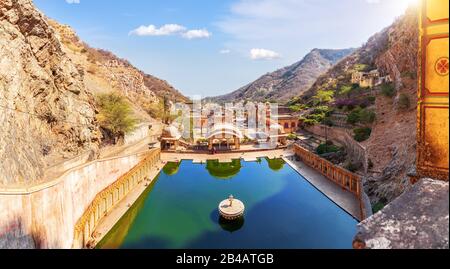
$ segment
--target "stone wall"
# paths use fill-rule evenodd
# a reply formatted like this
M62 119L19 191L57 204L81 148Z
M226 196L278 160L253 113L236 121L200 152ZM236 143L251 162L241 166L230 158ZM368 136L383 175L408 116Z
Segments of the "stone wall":
M143 123L138 126L137 127L134 131L130 133L125 135L124 142L125 145L129 145L137 142L144 139L149 136L150 129L149 128L151 125L151 123Z
M368 161L365 147L353 139L348 130L343 128L331 127L326 126L322 125L315 125L304 128L309 132L315 135L323 137L327 136L329 140L335 141L345 146L346 150L349 155L353 160L358 161L362 163L364 168L364 173L367 173L368 169Z
M23 189L5 190L0 190L0 248L15 248L20 247L54 249L65 248L71 248L73 244L75 225L83 215L97 195L134 167L146 156L147 152L116 158L98 160L70 170L56 180L39 185Z

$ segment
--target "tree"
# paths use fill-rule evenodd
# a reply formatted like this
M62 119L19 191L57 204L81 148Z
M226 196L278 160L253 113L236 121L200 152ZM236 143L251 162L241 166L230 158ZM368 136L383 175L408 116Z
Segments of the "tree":
M313 98L316 103L317 104L328 103L333 101L334 95L334 91L330 90L319 90L315 96Z
M99 113L97 118L99 123L101 127L110 133L115 140L115 143L117 143L118 139L125 136L128 133L134 130L138 121L135 117L134 119L132 108L125 98L118 94L112 93L110 94L103 94L98 96L97 101L99 108Z

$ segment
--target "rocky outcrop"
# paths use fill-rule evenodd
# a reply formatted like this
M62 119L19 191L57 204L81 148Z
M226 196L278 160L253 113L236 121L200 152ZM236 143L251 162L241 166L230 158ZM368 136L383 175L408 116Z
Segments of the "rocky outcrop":
M49 20L50 25L55 29L58 38L61 42L63 49L84 75L84 81L88 89L94 94L109 92L117 92L122 94L130 100L138 117L149 121L151 117L157 117L157 110L162 108L162 99L165 98L173 102L187 102L187 98L165 81L145 73L135 67L125 59L122 59L110 52L105 50L92 48L81 40L70 26L60 24L53 20Z
M394 81L397 92L394 97L379 96L376 101L376 108L377 120L372 129L372 134L370 138L365 144L367 148L367 156L373 164L373 170L379 172L367 175L366 190L374 202L388 203L400 195L409 185L409 179L407 173L414 168L416 159L416 131L417 109L417 76L418 24L417 10L411 9L402 17L398 20L387 30L389 46L387 50L376 58L375 62L378 69L391 75ZM410 108L399 108L399 100L401 95L406 96L410 104Z
M226 95L207 99L210 101L221 102L229 102L237 99L242 100L263 101L272 100L280 102L285 102L293 97L301 94L308 89L314 83L317 78L340 60L352 52L353 49L334 50L314 49L300 61L290 66L283 68L272 73L267 74L255 81L230 94Z
M83 81L83 75L76 67L63 50L59 41L43 15L37 11L30 0L1 0L0 5L0 124L1 128L0 133L0 185L9 185L26 184L41 179L45 167L62 159L77 155L82 152L91 150L96 151L100 136L95 120L95 109L92 95L87 91Z
M357 226L358 232L355 238L354 245L355 248L383 249L449 249L449 182L437 181L429 179L423 179L390 204L380 212L365 220Z
M333 90L337 99L363 100L370 95L376 95L375 105L371 107L376 113L376 121L370 125L372 129L371 137L361 144L366 148L366 157L370 167L369 172L365 178L365 189L373 204L380 202L386 204L400 195L409 185L407 172L413 168L415 163L416 149L417 88L418 17L418 12L416 8L411 8L391 25L373 36L363 46L347 57L342 60L323 75L319 77L312 87L297 99L302 103L311 103L312 97L320 90ZM396 90L394 98L383 96L377 88L373 91L365 90L354 93L350 96L340 95L339 91L345 86L351 85L351 76L356 69L362 67L367 71L376 69L384 76L389 75L393 80ZM400 107L400 97L409 100L410 107Z

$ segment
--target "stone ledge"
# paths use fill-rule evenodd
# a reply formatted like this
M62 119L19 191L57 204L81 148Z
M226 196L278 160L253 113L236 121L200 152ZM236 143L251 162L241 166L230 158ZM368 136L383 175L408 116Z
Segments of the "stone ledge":
M430 179L423 179L386 207L381 211L362 222L358 226L358 232L353 243L355 248L384 249L440 249L449 248L449 183Z

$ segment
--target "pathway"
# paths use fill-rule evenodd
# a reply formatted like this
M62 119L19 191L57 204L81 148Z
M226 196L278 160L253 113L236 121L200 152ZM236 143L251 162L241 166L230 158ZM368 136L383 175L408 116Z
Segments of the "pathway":
M250 152L235 152L216 154L215 155L209 154L183 153L161 153L161 159L166 162L178 162L184 160L193 160L194 163L204 163L208 160L217 160L222 163L230 162L234 159L242 159L245 161L255 161L259 158L267 158L271 159L280 158L287 156L291 156L295 153L287 149L279 149L275 150L258 151Z
M360 220L360 204L359 199L355 195L348 191L342 188L338 185L331 181L321 174L312 168L300 161L292 160L294 158L283 158L292 168L300 174L317 189L321 192L331 200L355 218L355 219Z

